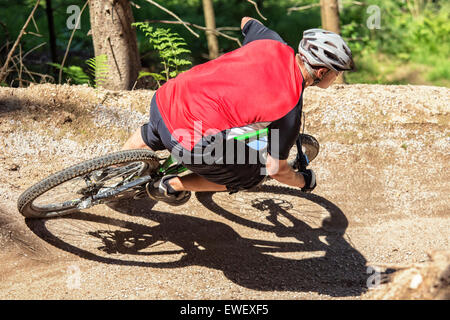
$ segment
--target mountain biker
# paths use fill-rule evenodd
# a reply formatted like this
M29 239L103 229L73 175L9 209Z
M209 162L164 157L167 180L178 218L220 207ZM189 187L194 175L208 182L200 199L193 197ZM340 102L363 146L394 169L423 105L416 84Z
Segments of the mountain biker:
M235 192L252 188L260 184L267 174L282 183L300 188L304 191L312 191L316 186L316 178L312 169L297 173L287 163L289 152L296 140L300 131L303 90L312 84L321 88L328 88L342 72L354 68L351 51L339 35L320 29L305 30L297 53L275 32L266 27L256 19L244 17L240 23L244 39L243 46L216 59L194 67L170 80L157 90L151 102L150 121L135 132L123 146L122 150L146 148L156 151L166 149L175 154L192 173L181 177L169 174L156 182L147 185L147 192L150 198L173 205L183 205L190 197L191 191L226 191ZM238 142L233 137L240 134L257 130L268 127L267 159L249 163L250 148L247 144L236 153ZM208 163L195 161L199 155L215 155L209 147L219 141L225 153ZM223 161L223 155L233 154L231 163ZM244 157L244 163L239 162L239 157Z

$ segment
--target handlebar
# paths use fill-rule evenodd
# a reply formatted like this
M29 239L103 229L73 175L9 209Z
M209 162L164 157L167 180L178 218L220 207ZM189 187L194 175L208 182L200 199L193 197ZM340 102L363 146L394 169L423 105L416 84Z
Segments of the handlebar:
M306 154L302 152L302 147L301 136L299 135L296 141L297 150L297 154L295 160L291 163L290 163L294 170L302 171L306 170L306 169L309 164L309 160Z

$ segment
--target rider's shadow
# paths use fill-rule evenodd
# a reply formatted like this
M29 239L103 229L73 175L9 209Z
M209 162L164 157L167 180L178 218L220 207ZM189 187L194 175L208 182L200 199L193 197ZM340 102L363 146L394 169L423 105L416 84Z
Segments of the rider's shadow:
M307 224L289 214L285 209L269 199L254 202L253 207L257 210L269 212L268 220L272 225L261 224L240 218L214 202L211 193L197 193L198 200L208 209L230 220L261 231L273 232L279 237L294 237L297 241L273 241L244 238L228 225L221 222L190 216L152 210L152 205L146 200L119 203L114 209L122 213L145 218L158 224L152 227L136 223L83 212L63 218L119 226L130 231L109 232L107 237L99 232L91 232L91 236L108 239L100 249L112 256L99 256L67 243L52 234L46 229L44 220L27 220L29 227L39 236L51 244L81 257L105 263L161 268L178 268L187 266L198 265L221 270L228 279L239 285L256 290L269 291L315 292L339 297L361 295L366 289L367 274L364 257L343 238L348 222L340 209L325 199L314 195L301 196L329 210L332 219L324 222L321 228L312 228ZM168 241L182 248L182 258L173 262L155 262L138 258L144 255L168 255L166 251L148 253L140 250L155 243L158 239ZM321 252L321 256L296 259L276 256L277 253L300 254L306 255L313 251ZM291 189L282 187L263 186L262 191L278 194L290 194ZM117 247L118 239L140 239L137 246L125 246ZM136 255L136 259L125 261L114 258L114 252ZM278 222L279 214L292 221L292 226L288 227ZM115 247L110 245L115 242Z
M241 272L255 275L260 280L256 283L250 277L245 285L254 289L271 290L279 290L281 282L284 290L301 291L311 291L336 296L359 295L367 290L367 282L368 276L365 258L345 240L344 236L348 221L342 211L334 204L322 197L312 194L303 194L293 189L284 187L265 185L256 190L274 195L269 198L260 198L252 200L252 206L267 215L266 219L270 225L245 219L233 213L212 200L212 194L204 193L197 193L198 200L207 208L230 221L255 229L268 232L272 232L280 238L287 237L295 238L299 242L278 242L247 239L250 246L247 252L240 257L244 263L239 265ZM289 202L276 199L277 195L287 194L305 199L326 210L329 215L321 223L320 227L314 228L289 212L292 206ZM298 259L278 258L267 253L300 253L304 256L312 256L317 252L323 252L321 256ZM231 280L235 274L227 272L227 267L222 267L225 273ZM289 221L290 227L279 220L284 219ZM298 208L301 217L302 208ZM257 249L249 250L255 245ZM253 256L246 256L249 252Z

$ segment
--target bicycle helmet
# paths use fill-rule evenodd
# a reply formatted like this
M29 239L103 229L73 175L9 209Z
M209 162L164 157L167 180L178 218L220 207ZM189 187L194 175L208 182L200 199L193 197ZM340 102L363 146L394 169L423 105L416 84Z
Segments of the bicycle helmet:
M338 72L355 69L351 51L340 35L323 29L311 29L304 31L303 38L299 44L299 52L311 67L324 67Z

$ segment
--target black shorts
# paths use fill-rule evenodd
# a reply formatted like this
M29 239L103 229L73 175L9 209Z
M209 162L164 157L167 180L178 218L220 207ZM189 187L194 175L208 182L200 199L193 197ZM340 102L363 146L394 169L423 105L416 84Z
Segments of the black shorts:
M184 166L193 172L216 184L225 185L230 192L235 192L242 190L250 189L262 183L265 177L265 166L260 156L253 157L250 162L249 155L253 150L245 144L239 147L240 152L244 151L245 160L240 159L237 161L238 155L237 146L233 145L234 149L233 158L235 162L219 164L217 163L209 164L201 163L196 165L193 161L183 162ZM175 153L180 154L181 147L175 139L173 138L163 120L156 102L156 93L152 99L150 109L150 121L141 127L141 134L145 143L154 151L166 149ZM187 152L183 148L182 152Z
M150 110L150 118L148 123L144 124L141 128L141 134L144 141L151 149L155 151L168 149L166 150L172 151L173 147L177 145L177 141L173 139L168 129L163 120L156 102L156 95L155 93L151 101Z

